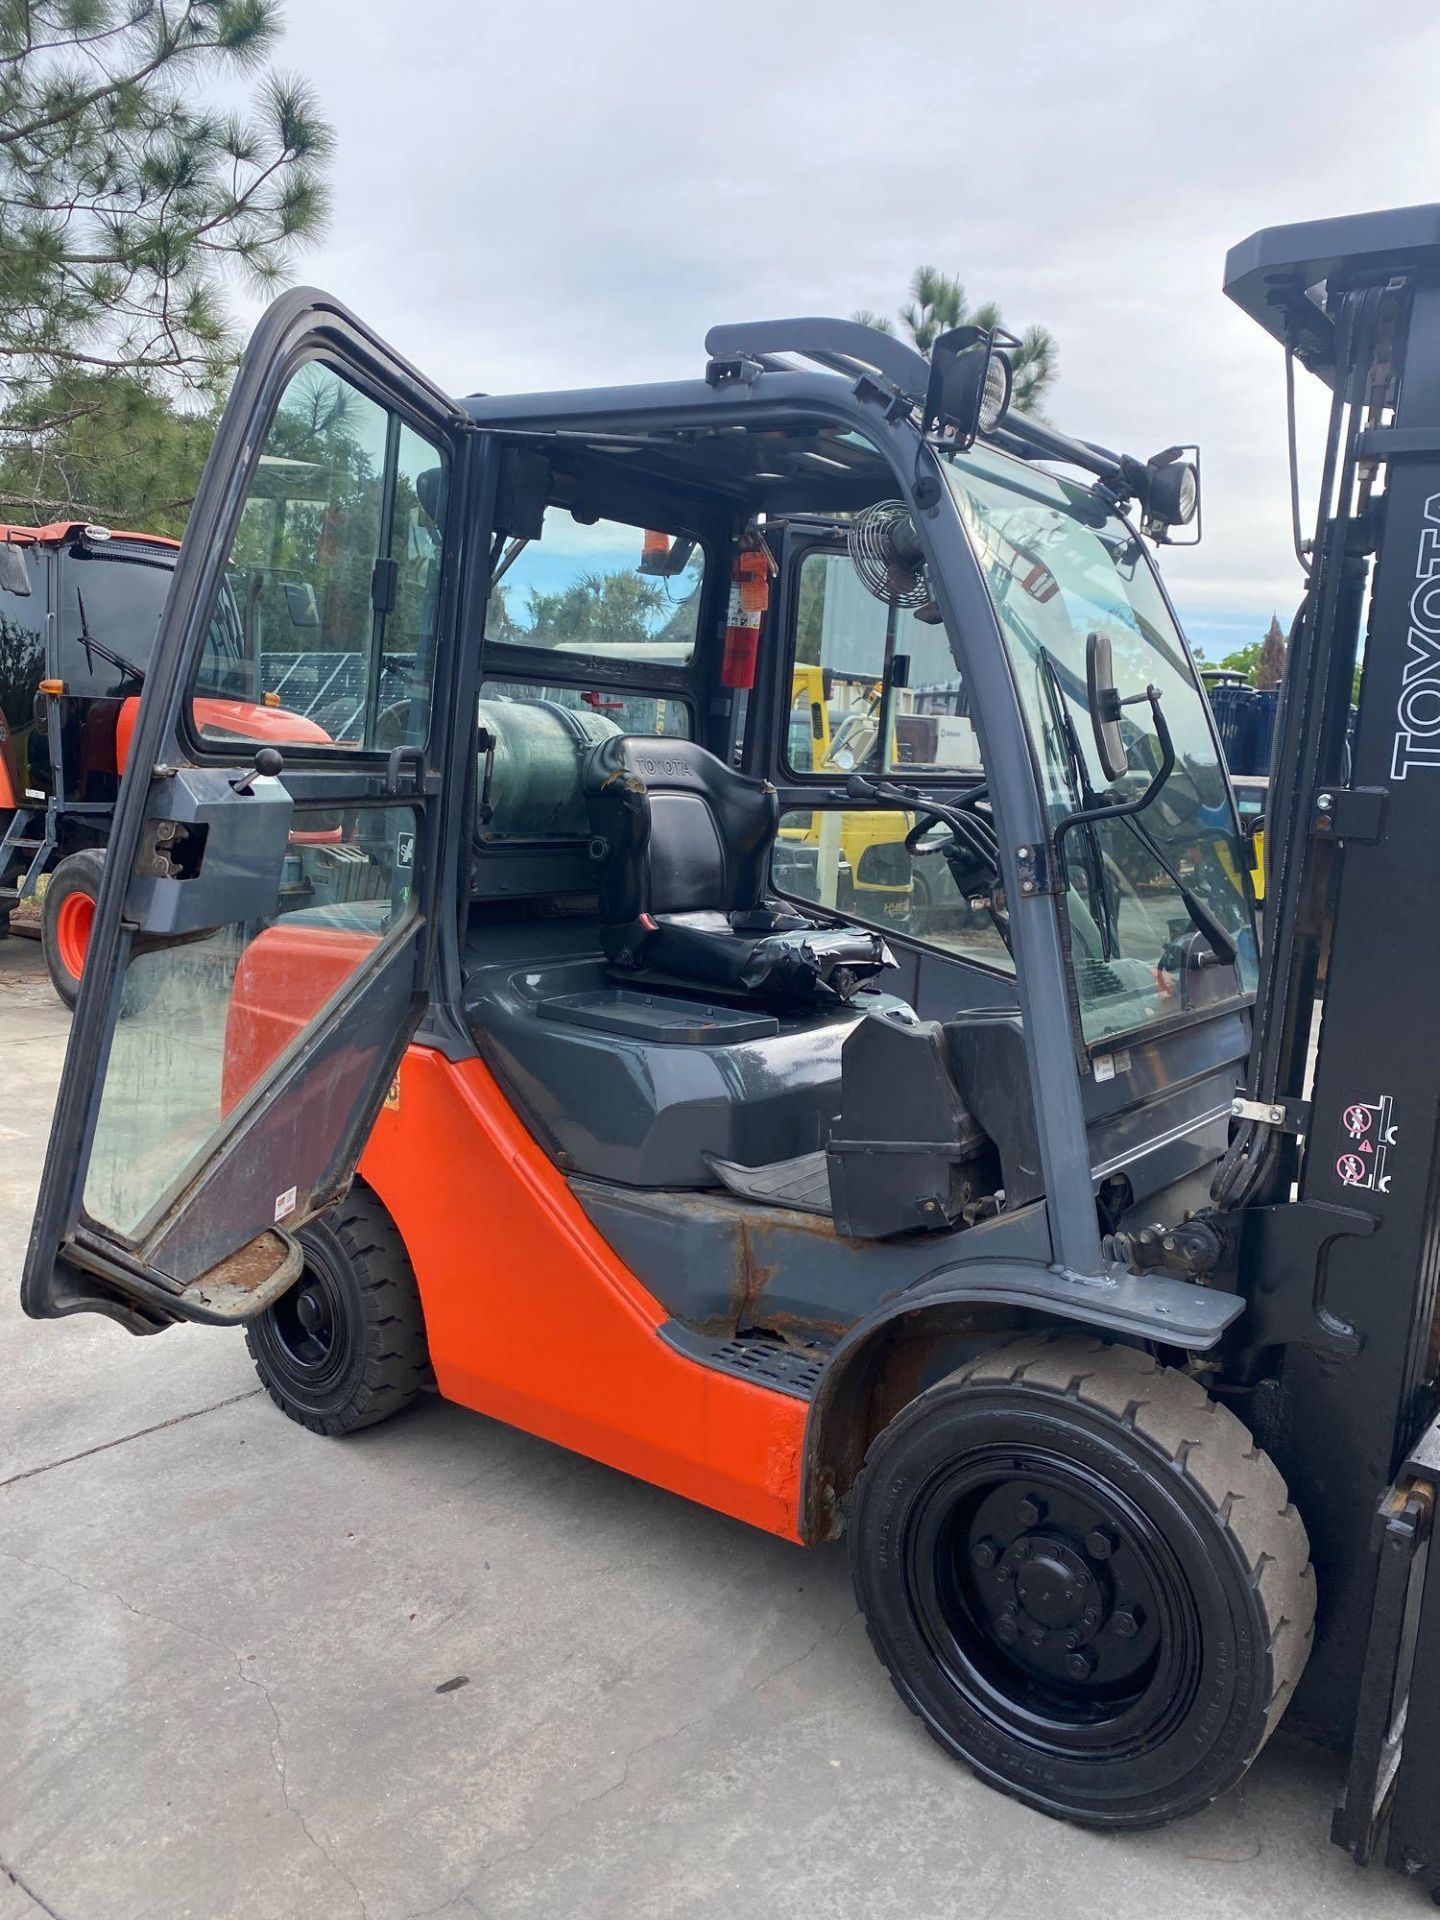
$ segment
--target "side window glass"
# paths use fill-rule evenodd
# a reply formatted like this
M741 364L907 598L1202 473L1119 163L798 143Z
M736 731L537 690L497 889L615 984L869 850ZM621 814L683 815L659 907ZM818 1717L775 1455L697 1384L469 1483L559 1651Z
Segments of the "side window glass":
M509 644L661 665L684 666L690 662L695 646L704 562L701 546L687 537L661 534L613 521L582 522L563 509L552 505L545 510L541 539L518 547L491 594L486 627L487 644Z
M870 594L845 553L816 550L800 561L790 723L787 732L787 770L803 777L855 771L979 771L981 759L963 684L943 627L919 621L912 610L887 605Z
M36 687L44 675L45 555L37 546L6 541L3 558L4 576L0 576L0 711L4 724L4 738L0 738L0 753L8 767L17 798L38 787L50 770L43 726L37 735L35 724Z
M777 890L806 902L817 904L991 967L1012 972L1014 963L986 902L994 878L978 866L967 873L962 855L958 874L943 852L949 837L942 832L920 837L913 853L905 846L917 815L887 808L790 810L782 813L771 865L771 879Z
M690 714L684 702L672 698L614 688L557 687L515 681L485 680L480 693L479 724L490 744L481 751L477 773L475 837L483 843L582 841L591 833L581 782L584 760L597 741L623 733L691 738Z
M293 376L272 421L246 498L194 683L192 717L202 740L249 739L387 750L424 743L428 735L440 550L447 482L443 453L328 366L311 362Z

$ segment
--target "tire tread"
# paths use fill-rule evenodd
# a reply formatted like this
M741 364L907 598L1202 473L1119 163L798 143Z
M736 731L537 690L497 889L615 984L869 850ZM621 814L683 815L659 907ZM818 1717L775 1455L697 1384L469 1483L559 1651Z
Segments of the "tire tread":
M1084 1336L1028 1335L987 1350L912 1400L871 1443L846 1505L854 1510L878 1447L903 1425L922 1417L930 1397L963 1386L1024 1384L1103 1411L1136 1433L1197 1490L1234 1541L1265 1620L1269 1690L1258 1734L1241 1771L1253 1762L1283 1715L1308 1657L1313 1639L1316 1593L1307 1532L1277 1468L1240 1420L1208 1395L1199 1382L1140 1350ZM867 1616L870 1643L901 1699L919 1717L920 1708L892 1668Z
M374 1192L358 1180L327 1221L351 1260L362 1296L384 1308L378 1314L367 1307L363 1358L359 1377L345 1406L324 1414L294 1406L265 1374L247 1328L247 1341L261 1381L272 1400L292 1420L318 1434L335 1437L375 1425L406 1409L433 1380L422 1308L412 1265L398 1230Z

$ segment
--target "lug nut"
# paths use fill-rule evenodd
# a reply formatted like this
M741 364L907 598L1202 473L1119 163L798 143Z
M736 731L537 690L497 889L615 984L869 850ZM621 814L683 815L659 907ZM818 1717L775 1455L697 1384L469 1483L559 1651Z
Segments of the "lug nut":
M1111 1556L1115 1550L1116 1542L1115 1536L1107 1527L1096 1527L1087 1533L1084 1544L1087 1553L1094 1559L1105 1559Z
M1068 1651L1072 1651L1079 1647L1081 1636L1078 1631L1072 1630L1065 1633L1061 1642L1062 1648Z
M1099 1610L1093 1606L1086 1609L1083 1615L1083 1624L1087 1627L1093 1628L1099 1623L1100 1615Z
M1094 1663L1093 1655L1085 1650L1079 1650L1068 1654L1065 1663L1066 1672L1072 1679L1081 1680L1088 1678L1093 1669Z
M996 1634L1001 1641L1007 1644L1013 1644L1018 1638L1019 1630L1016 1620L1007 1615L1001 1617L996 1624Z
M1022 1539L1014 1543L1011 1549L1011 1557L1018 1561L1028 1560L1031 1550L1029 1542Z
M1120 1638L1128 1639L1134 1637L1139 1632L1142 1622L1137 1610L1127 1608L1118 1610L1114 1618L1114 1630Z
M997 1545L992 1539L986 1538L976 1543L972 1549L972 1561L978 1568L987 1569L995 1565L999 1551Z
M1028 1637L1032 1645L1038 1648L1044 1643L1046 1636L1046 1629L1037 1623L1030 1626L1028 1630Z
M1018 1503L1016 1512L1021 1524L1027 1527L1035 1527L1043 1520L1045 1513L1045 1503L1032 1495L1025 1495Z

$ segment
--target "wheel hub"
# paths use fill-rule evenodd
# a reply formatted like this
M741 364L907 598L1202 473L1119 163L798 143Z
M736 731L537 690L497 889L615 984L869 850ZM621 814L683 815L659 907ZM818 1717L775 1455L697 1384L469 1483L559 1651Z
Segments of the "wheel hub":
M963 1579L973 1617L1027 1684L1061 1685L1087 1695L1108 1696L1142 1682L1157 1650L1149 1579L1124 1529L1118 1528L1093 1493L1011 1479L991 1486L970 1509Z
M306 1287L298 1293L296 1304L297 1317L306 1332L312 1335L318 1334L324 1327L328 1318L323 1304L312 1287Z
M1012 1573L1015 1598L1026 1624L1037 1625L1047 1634L1081 1627L1086 1614L1102 1608L1103 1598L1096 1578L1082 1556L1065 1543L1045 1534L1030 1534L1015 1543L1000 1564ZM1016 1548L1022 1546L1029 1550L1016 1556Z

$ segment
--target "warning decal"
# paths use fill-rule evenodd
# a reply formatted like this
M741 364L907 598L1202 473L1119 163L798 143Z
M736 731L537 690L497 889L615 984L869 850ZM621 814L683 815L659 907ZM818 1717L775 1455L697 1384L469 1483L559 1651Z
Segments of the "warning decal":
M1389 1152L1396 1145L1397 1133L1391 1095L1380 1095L1375 1100L1349 1102L1342 1111L1335 1169L1340 1182L1346 1187L1388 1193L1390 1189Z

